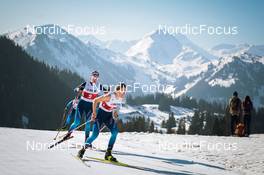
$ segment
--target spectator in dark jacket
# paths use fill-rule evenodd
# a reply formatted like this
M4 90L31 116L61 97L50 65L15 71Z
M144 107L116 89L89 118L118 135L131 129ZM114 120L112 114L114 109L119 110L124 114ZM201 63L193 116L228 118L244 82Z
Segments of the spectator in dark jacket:
M253 108L253 104L249 96L246 96L242 104L243 116L244 123L245 127L245 136L249 136L250 134L250 129L251 119L251 115Z

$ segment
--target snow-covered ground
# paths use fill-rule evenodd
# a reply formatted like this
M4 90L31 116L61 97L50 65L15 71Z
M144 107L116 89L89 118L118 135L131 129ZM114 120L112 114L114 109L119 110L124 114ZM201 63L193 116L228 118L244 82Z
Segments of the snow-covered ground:
M51 150L46 149L49 144L43 145L43 143L50 143L55 135L56 131L47 131L4 128L0 128L0 150L1 154L0 161L0 168L1 174L15 175L19 174L36 174L40 175L59 174L76 174L80 175L84 174L97 175L104 174L113 175L137 174L135 175L145 174L185 174L189 175L204 174L264 174L264 149L263 145L264 139L264 135L253 135L249 138L224 137L206 136L182 135L176 135L140 133L120 133L113 152L119 161L141 168L140 169L123 167L92 161L84 162L91 167L85 166L71 155L76 155L77 151L74 145L76 143L81 144L84 136L82 132L75 132L73 139ZM102 133L94 143L94 146L101 149L105 149L109 137L109 133ZM103 158L105 153L93 150L87 150L84 156L89 156Z

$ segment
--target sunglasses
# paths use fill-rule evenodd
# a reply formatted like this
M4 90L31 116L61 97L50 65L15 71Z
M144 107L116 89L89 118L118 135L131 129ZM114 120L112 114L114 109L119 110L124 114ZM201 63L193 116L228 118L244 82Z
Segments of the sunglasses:
M99 78L99 75L95 74L91 76L94 76L92 77Z

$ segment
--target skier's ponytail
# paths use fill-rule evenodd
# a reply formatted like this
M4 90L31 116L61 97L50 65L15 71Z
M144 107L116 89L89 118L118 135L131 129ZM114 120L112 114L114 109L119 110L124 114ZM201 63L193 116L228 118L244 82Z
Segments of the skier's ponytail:
M126 88L126 84L122 82L120 82L116 87L117 92L118 91L122 89Z

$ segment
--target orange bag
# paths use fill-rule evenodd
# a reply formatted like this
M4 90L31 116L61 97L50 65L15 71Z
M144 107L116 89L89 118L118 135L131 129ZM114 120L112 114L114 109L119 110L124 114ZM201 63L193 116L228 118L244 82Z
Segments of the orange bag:
M236 135L240 137L243 137L245 133L245 125L243 123L239 123L236 127L235 132Z

